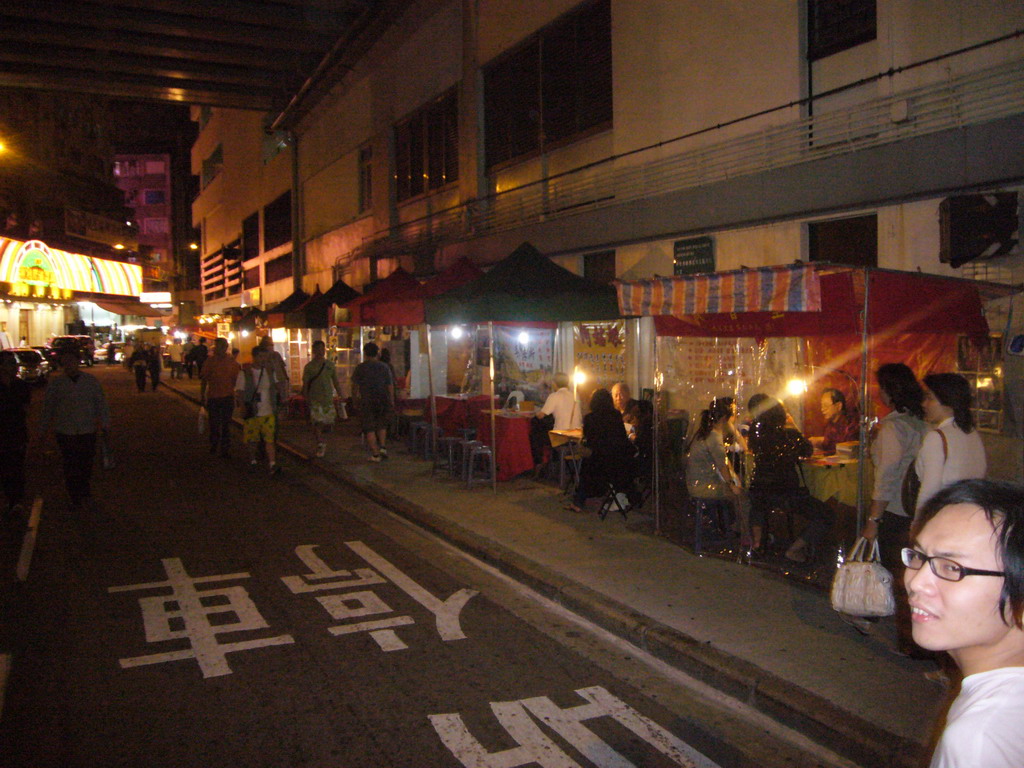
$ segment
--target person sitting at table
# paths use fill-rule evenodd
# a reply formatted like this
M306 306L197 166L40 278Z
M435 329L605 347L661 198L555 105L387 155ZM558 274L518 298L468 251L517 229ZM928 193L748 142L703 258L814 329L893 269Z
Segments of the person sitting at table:
M611 389L611 393L615 408L621 415L623 420L626 425L625 430L632 435L633 430L627 419L628 415L635 406L638 401L632 398L630 387L625 382L619 381L614 384Z
M688 494L704 507L698 513L707 513L718 518L724 528L743 493L742 483L736 475L727 458L727 437L742 447L746 444L735 424L736 413L734 399L730 397L717 397L701 412L699 425L686 450L686 481Z
M569 387L569 376L559 371L554 377L555 390L546 399L543 407L535 411L534 416L530 423L530 441L532 455L535 467L534 477L540 476L545 466L544 457L545 448L550 445L549 431L554 430L580 429L582 425L582 410Z
M812 456L813 450L811 444L798 429L791 416L780 402L764 394L755 394L749 399L748 408L753 419L748 436L748 447L755 463L749 486L751 539L751 554L761 553L763 532L768 513L774 509L781 509L787 514L795 513L807 519L807 525L786 551L785 558L795 562L807 562L806 548L821 541L831 524L832 512L825 503L813 497L800 483L799 460Z
M624 417L627 424L631 425L633 429L629 434L629 438L636 448L639 474L642 480L648 481L652 478L653 464L653 432L654 412L653 403L648 400L633 400L633 405Z
M845 395L839 390L835 388L827 388L822 391L821 402L821 413L825 420L825 424L822 436L811 438L812 445L826 455L831 455L835 453L837 443L859 439L859 427L856 418L848 413Z
M610 483L616 491L633 498L637 473L636 452L624 429L621 415L615 408L612 396L607 389L599 388L591 396L590 411L583 420L583 438L588 454L582 462L580 477L570 508L573 512L583 512L588 498L605 494Z

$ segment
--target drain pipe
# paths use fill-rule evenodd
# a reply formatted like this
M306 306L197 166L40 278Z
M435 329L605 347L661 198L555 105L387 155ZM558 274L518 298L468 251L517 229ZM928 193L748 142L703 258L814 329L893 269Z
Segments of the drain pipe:
M291 214L293 291L301 291L305 264L300 187L299 166L299 137L295 131L288 129L287 136L291 157Z

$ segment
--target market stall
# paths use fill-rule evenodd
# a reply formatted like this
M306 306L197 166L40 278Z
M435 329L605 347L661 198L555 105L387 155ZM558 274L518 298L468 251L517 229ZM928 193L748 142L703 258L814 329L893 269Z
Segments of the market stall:
M665 524L664 496L679 479L681 445L675 432L684 420L694 425L700 412L714 396L734 396L742 421L748 397L761 391L783 402L807 436L820 434L824 423L818 404L826 386L840 390L860 421L859 446L865 446L872 421L885 413L875 397L874 372L882 362L905 362L919 376L932 371L957 371L958 348L989 343L989 329L982 308L983 299L1007 294L1007 287L925 274L824 264L795 264L783 266L617 283L621 312L628 316L653 316L657 335L655 355L659 445L675 446L676 451L659 450L655 461L657 526ZM811 492L849 505L851 510L839 535L849 541L859 528L870 492L868 462L859 460L864 451L851 450L847 456L807 467Z
M537 337L529 339L534 330L544 329L553 339L556 323L563 322L611 320L620 317L614 288L579 276L555 264L528 243L524 243L480 278L448 292L424 301L424 320L430 325L487 325L487 347L478 349L478 362L486 367L491 396L497 396L496 375L518 371L521 376L524 369L536 364L543 348ZM529 421L520 418L514 423L504 423L499 430L496 409L490 409L487 418L491 428L482 431L496 452L497 477L512 477L533 466L528 439L524 441L520 433ZM503 348L496 345L496 326L516 329ZM528 338L524 343L519 340L524 332ZM504 442L501 435L510 436Z

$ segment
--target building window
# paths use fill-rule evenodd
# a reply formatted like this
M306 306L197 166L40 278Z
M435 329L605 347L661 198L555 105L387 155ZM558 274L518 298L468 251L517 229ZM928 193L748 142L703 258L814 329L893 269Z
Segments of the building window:
M272 249L290 242L292 238L291 215L291 194L288 190L264 208L263 215L263 221L264 231L263 235L264 249L268 251Z
M260 252L259 241L259 213L256 211L242 221L242 234L241 238L242 256L242 261L247 261L258 256Z
M268 261L264 264L266 282L268 285L279 280L292 277L292 255L289 253Z
M243 274L243 285L246 290L260 287L260 267L258 266L245 270Z
M162 160L147 160L145 163L145 175L166 175L166 163Z
M878 262L877 215L872 215L808 223L809 249L809 260L813 262L826 262L858 266L876 267Z
M166 203L166 194L164 190L144 190L143 195L145 205L158 205Z
M169 222L167 218L148 218L144 220L144 225L143 229L145 234L153 235L154 234L166 234L169 230Z
M613 117L610 0L595 0L564 16L484 68L485 156L488 169L503 162L571 140L593 130L610 126Z
M370 209L372 205L372 185L373 153L372 146L368 146L360 147L358 158L358 172L359 176L358 181L359 185L358 190L358 209L360 213L364 212Z
M616 280L616 252L612 250L597 253L593 253L584 255L583 270L583 276L594 281L609 284Z
M204 189L219 175L223 167L223 152L222 145L218 145L202 163L201 176L201 187Z
M807 58L811 61L822 58L875 39L876 35L876 0L808 0Z
M403 122L395 126L395 152L396 200L401 201L440 187L458 179L458 103L456 91L452 89L433 103L421 109Z

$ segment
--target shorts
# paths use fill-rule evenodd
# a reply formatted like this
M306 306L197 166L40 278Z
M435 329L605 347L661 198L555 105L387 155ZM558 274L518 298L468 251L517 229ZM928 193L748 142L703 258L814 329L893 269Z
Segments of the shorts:
M336 419L336 409L333 402L327 403L311 403L309 405L310 420L315 423L327 425L333 425Z
M248 418L244 420L243 429L243 443L257 443L262 439L267 442L272 442L275 436L276 418L274 414L263 416L257 416Z
M364 400L358 404L362 433L368 433L386 429L391 425L392 409L390 403L386 400Z

